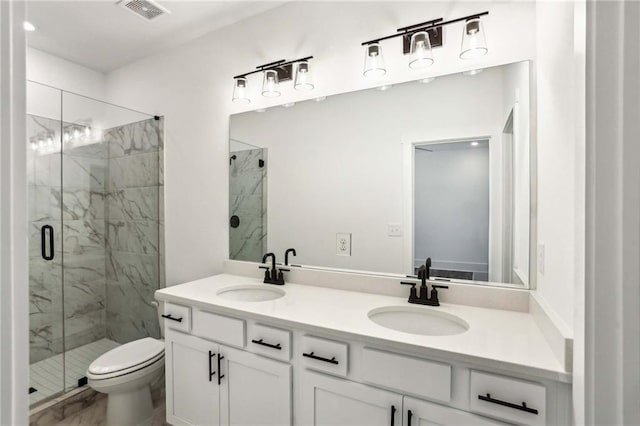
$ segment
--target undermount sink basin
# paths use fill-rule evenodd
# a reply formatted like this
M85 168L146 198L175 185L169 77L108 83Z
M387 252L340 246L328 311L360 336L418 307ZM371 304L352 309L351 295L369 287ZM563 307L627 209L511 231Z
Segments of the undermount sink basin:
M374 309L368 313L369 319L380 326L397 331L413 334L435 336L445 336L463 333L469 329L469 325L464 320L454 315L434 309L418 307L405 307L393 306Z
M237 301L252 302L256 302L274 300L282 297L286 294L285 291L279 288L265 285L239 285L237 286L229 287L221 289L217 293L218 296L225 299Z

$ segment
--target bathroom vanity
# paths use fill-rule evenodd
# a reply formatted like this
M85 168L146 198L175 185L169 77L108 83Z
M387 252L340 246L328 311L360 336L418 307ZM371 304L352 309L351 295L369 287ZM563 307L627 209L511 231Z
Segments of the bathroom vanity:
M570 424L571 377L548 343L531 313L446 303L438 307L409 305L406 298L291 283L281 286L263 284L258 277L223 274L157 291L156 298L164 304L166 348L167 421L174 425L423 425Z

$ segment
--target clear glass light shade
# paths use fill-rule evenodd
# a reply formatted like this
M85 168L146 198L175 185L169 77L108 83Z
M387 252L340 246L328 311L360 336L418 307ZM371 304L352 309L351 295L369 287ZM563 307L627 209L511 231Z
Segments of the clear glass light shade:
M368 78L380 78L386 74L386 69L383 56L381 46L377 43L372 44L365 46L365 53L364 76Z
M314 85L311 71L308 62L304 61L296 64L296 74L295 78L294 87L297 90L308 91L314 89Z
M247 79L243 77L234 79L234 89L233 94L232 101L236 103L242 103L247 104L251 102L248 96L247 89Z
M262 95L266 97L279 97L281 94L279 87L279 80L278 76L277 71L273 70L265 70L264 73L263 83L262 90Z
M487 54L488 51L483 25L479 18L473 18L465 22L463 29L462 42L460 56L461 59L473 59Z
M434 63L428 31L420 31L420 32L414 33L411 38L410 51L410 58L409 67L413 69L423 69L428 67Z

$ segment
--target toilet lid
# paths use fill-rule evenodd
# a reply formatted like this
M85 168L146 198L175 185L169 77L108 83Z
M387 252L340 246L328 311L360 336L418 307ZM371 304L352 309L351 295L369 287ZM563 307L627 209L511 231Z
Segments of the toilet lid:
M155 359L164 354L164 343L163 341L147 337L142 339L127 343L111 350L96 359L89 367L88 372L94 374L108 374L128 369L146 363L151 360Z

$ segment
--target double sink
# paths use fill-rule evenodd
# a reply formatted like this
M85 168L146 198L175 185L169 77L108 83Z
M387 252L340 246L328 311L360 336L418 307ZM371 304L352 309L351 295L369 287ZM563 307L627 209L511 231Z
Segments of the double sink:
M463 333L469 329L468 323L456 316L436 308L413 306L388 306L373 309L368 312L368 316L371 321L385 328L401 332L418 335L439 336L445 336ZM274 287L263 285L237 285L224 288L216 292L217 296L227 300L243 302L261 302L275 300L286 295L286 291L279 287Z

